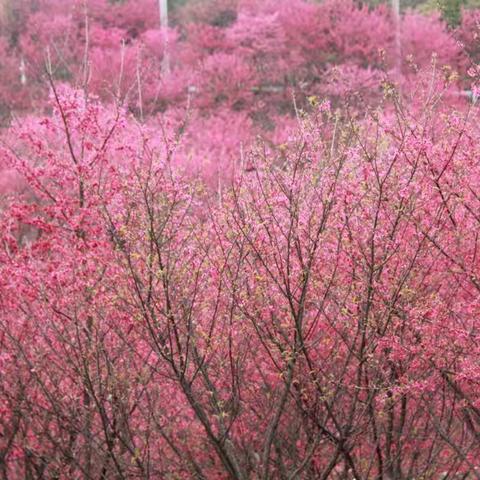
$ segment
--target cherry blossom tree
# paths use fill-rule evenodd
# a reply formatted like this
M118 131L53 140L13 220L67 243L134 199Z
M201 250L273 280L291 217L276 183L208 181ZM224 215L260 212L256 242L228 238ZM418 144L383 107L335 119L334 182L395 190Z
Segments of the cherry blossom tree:
M323 101L312 106L311 113L297 109L297 126L280 147L260 139L244 150L231 168L230 180L213 189L189 173L189 156L174 121L161 130L135 120L123 107L105 107L83 92L51 83L52 117L32 117L11 129L2 143L1 157L18 186L2 197L0 312L1 370L0 471L4 478L359 478L478 477L478 355L476 317L478 308L477 255L477 107L455 111L442 98L446 90L440 78L418 103L404 104L393 87L385 85L383 110L361 121L344 110L342 116Z

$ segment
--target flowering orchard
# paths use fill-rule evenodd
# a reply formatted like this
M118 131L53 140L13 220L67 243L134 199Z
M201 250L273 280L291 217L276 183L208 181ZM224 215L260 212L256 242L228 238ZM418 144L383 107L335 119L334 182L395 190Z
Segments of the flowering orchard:
M451 83L449 102L464 101L458 94L471 88L471 74L476 78L478 58L478 10L466 10L458 27L451 29L436 14L422 15L413 11L405 11L400 20L401 62L397 57L394 17L385 5L370 7L351 0L330 0L322 2L299 0L192 0L171 10L169 29L159 29L158 0L0 0L0 129L5 129L16 119L31 114L49 114L52 109L48 99L52 81L80 89L101 99L103 104L120 105L156 130L176 128L182 132L182 161L212 183L231 175L231 166L242 149L246 152L257 134L275 146L283 145L295 127L295 107L306 109L318 99L330 98L333 108L348 103L351 115L382 104L382 83L390 77L400 84L402 93L415 96L421 72L432 65ZM162 68L166 51L169 59L169 72Z
M157 1L0 0L0 480L191 480L343 480L480 479L480 252L480 133L478 105L465 102L457 93L467 87L478 97L478 11L471 11L450 31L438 16L402 13L402 62L395 62L394 18L386 6L369 7L349 0L328 0L319 4L302 0L214 0L187 3L175 10L170 30L159 30ZM167 44L170 69L162 68Z
M0 409L0 476L4 479L347 479L480 478L479 329L479 132L477 107L455 111L443 103L441 90L431 83L426 95L415 103L401 102L393 87L386 87L382 110L371 110L361 122L321 101L309 114L298 109L296 129L279 148L259 139L231 167L229 179L216 192L191 175L176 129L159 129L139 123L122 108L105 107L82 92L52 84L52 116L28 118L5 133L0 152L10 187L2 196L0 256Z
M207 116L219 109L252 114L262 126L268 125L265 119L290 110L291 89L295 90L299 99L305 95L326 95L343 99L352 93L369 95L378 83L380 74L395 67L397 53L394 36L395 20L386 6L369 7L350 0L328 0L322 3L303 0L212 0L192 1L172 12L170 28L166 31L159 29L158 0L121 1L100 0L2 0L4 12L0 11L0 110L4 116L21 111L45 107L49 88L43 74L47 66L56 80L83 86L87 77L90 91L109 101L122 99L137 115L150 116L169 108L183 106L190 101ZM478 61L478 10L467 10L458 29L449 30L437 15L426 16L409 10L400 20L402 69L406 79L415 76L416 69L430 65L432 53L436 55L438 66L448 65L462 75L472 61ZM170 73L160 74L167 43L171 69Z

